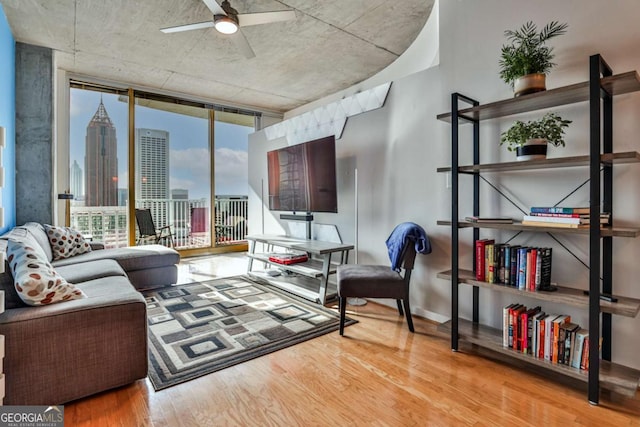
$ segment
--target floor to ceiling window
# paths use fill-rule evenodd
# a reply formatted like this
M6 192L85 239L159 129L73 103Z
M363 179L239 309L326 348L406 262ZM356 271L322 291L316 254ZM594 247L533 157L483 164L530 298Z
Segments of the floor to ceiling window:
M187 253L219 247L233 249L246 243L248 179L247 160L248 135L253 132L256 113L232 111L226 108L142 92L106 88L72 81L70 97L70 191L72 195L70 225L110 247L125 246L133 242L137 244L155 243L155 238L141 236L140 227L134 220L136 209L148 209L156 229L170 227L174 247ZM130 96L134 106L129 110ZM169 244L168 238L159 243ZM134 157L131 165L129 152Z
M72 88L70 94L69 190L73 197L70 203L70 226L97 240L104 242L106 247L128 246L127 220L128 216L126 199L127 187L128 145L128 109L126 96L122 101L122 94L115 90L106 92L76 88Z
M212 242L210 224L211 198L211 151L209 147L209 110L197 107L140 98L136 98L135 119L135 204L137 209L150 209L155 228L170 227L175 248L186 249L210 247Z
M214 178L215 186L215 220L216 242L217 246L234 244L244 241L247 229L248 177L248 135L254 131L253 117L229 112L215 112L215 137L214 142L215 174Z

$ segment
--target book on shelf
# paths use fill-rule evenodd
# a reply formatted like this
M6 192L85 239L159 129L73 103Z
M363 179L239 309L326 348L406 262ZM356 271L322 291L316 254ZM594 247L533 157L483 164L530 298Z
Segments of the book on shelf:
M526 271L527 251L528 247L521 247L518 251L518 261L517 259L518 267L518 274L517 285L518 289L522 290L526 290Z
M508 285L512 287L517 287L518 267L517 260L518 262L518 251L520 248L520 246L515 245L510 247L510 268L509 281Z
M504 244L503 246L504 254L501 253L502 257L500 263L502 284L508 286L510 281L510 254L511 248L510 244Z
M552 248L548 247L546 248L542 248L542 253L540 269L541 269L540 280L540 284L538 290L548 290L552 289L551 282L551 274L552 252Z
M513 303L503 308L503 347L512 347L512 340L513 334L511 320L512 310L521 304Z
M523 225L542 227L561 228L570 228L574 229L587 227L589 225L583 225L578 223L574 224L570 223L552 222L540 221L524 220L520 223Z
M308 255L301 253L274 253L269 255L269 261L280 264L287 265L305 262L308 261Z
M550 361L552 360L552 354L553 350L552 346L553 328L553 321L560 315L553 314L546 318L545 317L544 340L544 359Z
M498 243L494 244L493 257L493 279L491 283L497 284L501 283L500 276L500 253L504 244Z
M486 248L487 244L493 244L495 240L489 239L480 239L475 242L476 256L476 280L481 281L485 281L486 275L485 276L486 264Z
M580 369L584 370L588 370L589 362L589 345L590 337L587 335L584 339L581 360L580 365Z
M541 359L545 358L546 327L547 323L547 319L553 315L546 314L539 319L538 338L538 353L537 357Z
M582 356L585 338L589 336L588 330L584 329L579 329L576 333L576 340L573 353L571 359L571 365L573 368L580 369L580 365L582 360Z
M551 361L556 364L558 363L560 352L560 329L563 324L570 323L571 319L570 315L560 315L553 321L552 326L553 329L551 347Z
M534 357L538 358L539 351L540 335L540 329L541 321L547 314L541 310L537 312L533 318L532 343L531 353Z
M494 259L495 243L488 243L485 248L485 281L489 283L494 283Z
M525 311L522 315L522 339L521 352L528 354L532 354L533 325L533 317L541 310L541 306L537 306Z
M523 223L528 222L537 222L559 224L576 224L581 225L590 224L590 220L589 216L585 216L581 215L574 217L567 217L547 216L543 214L537 215L532 214L523 216ZM608 224L610 221L610 215L601 215L599 222L602 224Z
M534 291L540 290L542 268L542 259L544 255L544 250L541 248L537 248L536 251L536 262L535 266L534 285Z
M501 284L505 283L505 251L507 244L500 244L497 254L497 283Z
M536 222L552 223L567 224L580 224L581 218L572 218L548 216L524 215L523 218L523 224L525 221Z
M511 319L510 317L512 336L511 342L513 350L519 351L521 342L520 336L521 332L520 321L520 315L527 309L525 305L520 304L513 308L511 312Z
M589 220L591 215L587 214L554 214L542 213L530 212L529 216L537 218L555 218L574 219ZM608 222L610 217L610 213L600 213L600 222Z
M570 365L570 360L571 342L572 336L575 336L575 332L579 329L579 325L569 322L561 325L560 328L559 350L558 361L559 364Z
M464 221L475 223L503 223L508 224L513 223L513 218L509 217L495 217L473 216L466 216Z
M589 214L591 208L587 207L531 207L530 212L535 213L545 213L552 214L550 213L567 214Z

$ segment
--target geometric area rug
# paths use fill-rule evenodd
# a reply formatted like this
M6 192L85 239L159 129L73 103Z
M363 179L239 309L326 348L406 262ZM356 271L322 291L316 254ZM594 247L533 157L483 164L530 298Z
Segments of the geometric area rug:
M320 305L306 301L267 285L257 283L246 276L235 276L201 282L169 286L143 292L147 302L149 346L149 377L156 391L193 379L337 330L339 326L339 317L337 313ZM348 318L346 326L357 322Z

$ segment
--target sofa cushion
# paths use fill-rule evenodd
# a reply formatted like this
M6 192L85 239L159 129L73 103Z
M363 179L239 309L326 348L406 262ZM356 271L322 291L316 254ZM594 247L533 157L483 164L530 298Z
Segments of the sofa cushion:
M107 259L99 260L77 263L56 267L56 271L65 279L69 282L79 285L79 283L101 278L117 276L126 276L126 274L120 265L115 260Z
M45 224L44 226L53 255L53 260L68 258L88 252L92 250L91 246L85 240L80 232L69 227L52 226L52 225Z
M53 255L49 241L45 230L42 224L35 222L29 222L15 229L23 229L27 231L35 240L46 255L47 261L51 262L53 259Z
M5 273L0 274L0 290L5 291L5 309L9 309L27 306L19 296L15 288L14 281L9 264L6 260L6 255L5 257ZM33 246L33 248L41 252L42 257L47 258L47 256L33 236L26 227L15 227L0 237L3 240L2 249L6 254L8 241L11 240L28 243Z
M35 306L45 305L68 300L86 298L85 294L60 276L52 267L41 252L32 243L9 240L7 248L7 260L14 278L15 288L19 296L26 304Z
M89 252L66 259L57 260L52 263L54 267L58 268L60 266L74 263L91 261L103 259L115 259L126 272L167 266L179 263L180 257L177 251L160 245L146 245L131 247L113 248Z

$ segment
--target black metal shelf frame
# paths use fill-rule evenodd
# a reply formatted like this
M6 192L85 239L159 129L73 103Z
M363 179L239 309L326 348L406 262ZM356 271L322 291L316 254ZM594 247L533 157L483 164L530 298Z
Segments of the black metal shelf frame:
M596 54L589 57L589 103L590 113L589 184L590 207L589 248L589 330L590 336L589 347L588 399L591 404L598 404L599 398L600 352L604 360L611 361L612 318L611 313L600 313L600 293L612 294L612 236L601 236L599 220L600 212L609 212L613 221L613 170L611 162L601 166L600 155L613 153L613 122L612 95L601 85L601 77L612 77L612 70L600 55ZM460 102L476 107L480 102L459 93L452 93L451 98L451 171L452 194L451 203L451 285L452 289L451 304L451 347L453 351L458 351L459 331L459 297L458 293L459 281L459 175L464 172L459 172L459 126L461 122L473 124L473 165L480 165L479 126L480 119L460 114ZM480 215L479 189L480 185L480 173L473 174L473 215ZM473 286L473 324L479 324L479 286ZM473 228L473 242L479 239L479 228ZM598 347L602 336L602 349ZM602 188L600 177L602 171ZM600 322L602 314L602 327Z

